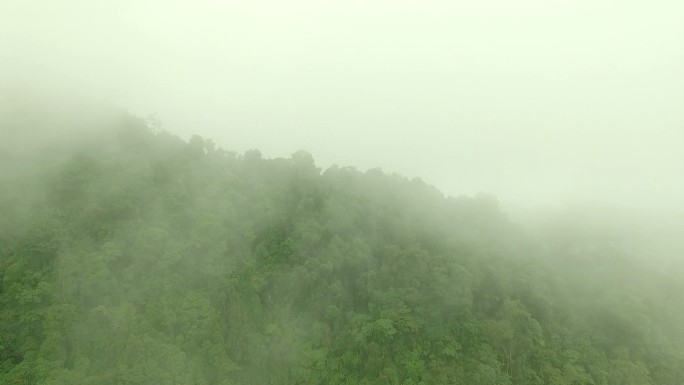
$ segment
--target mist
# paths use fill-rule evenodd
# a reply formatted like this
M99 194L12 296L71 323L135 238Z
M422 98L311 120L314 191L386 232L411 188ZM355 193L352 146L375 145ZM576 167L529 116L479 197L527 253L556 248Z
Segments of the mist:
M171 2L155 1L0 1L0 384L62 385L71 384L151 385L322 384L629 385L684 384L684 111L684 3L676 1L541 0L463 2L260 0Z
M309 151L323 168L334 164L369 169L374 167L412 177L417 175L452 196L494 193L502 203L517 207L555 206L579 203L608 203L640 208L684 211L684 73L684 27L679 18L684 10L682 2L541 1L459 3L438 1L425 3L380 1L318 2L300 0L284 3L272 1L116 2L69 1L64 3L5 2L0 20L0 68L4 85L49 93L55 90L107 101L141 116L156 115L166 129L187 138L194 134L213 139L218 145L240 152L258 147L266 157L285 157L301 148Z

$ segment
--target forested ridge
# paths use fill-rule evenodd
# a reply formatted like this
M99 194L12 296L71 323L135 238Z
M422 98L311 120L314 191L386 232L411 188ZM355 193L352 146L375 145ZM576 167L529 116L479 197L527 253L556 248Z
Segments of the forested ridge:
M298 151L289 158L264 159L257 149L240 154L224 150L197 135L187 142L126 114L100 130L32 146L24 137L0 147L0 384L90 384L94 385L269 384L667 385L684 385L684 283L645 264L614 240L579 235L562 227L536 234L508 219L491 196L449 198L419 179L345 167L317 168L310 154ZM23 125L6 136L31 129Z

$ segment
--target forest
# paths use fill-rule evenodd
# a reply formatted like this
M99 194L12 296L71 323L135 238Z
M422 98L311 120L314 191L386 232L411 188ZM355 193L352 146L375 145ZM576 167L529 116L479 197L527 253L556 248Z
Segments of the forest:
M659 268L618 237L587 230L582 220L548 223L538 232L510 218L491 195L451 197L421 180L372 169L363 172L351 167L318 168L309 152L300 151L287 158L266 158L257 150L232 153L197 135L186 141L141 118L118 112L107 118L65 119L59 124L49 115L18 109L3 118L0 142L0 385L312 385L316 384L401 385L460 384L473 385L684 385L684 284L681 263Z

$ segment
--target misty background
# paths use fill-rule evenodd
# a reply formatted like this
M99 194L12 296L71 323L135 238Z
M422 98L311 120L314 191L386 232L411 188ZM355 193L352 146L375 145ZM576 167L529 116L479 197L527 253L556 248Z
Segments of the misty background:
M684 70L684 3L677 1L493 1L465 2L437 1L212 1L170 2L155 0L110 2L77 0L54 2L1 0L0 11L0 78L6 95L35 94L63 101L65 95L113 103L141 116L156 115L166 130L186 138L195 133L214 140L217 145L240 152L258 147L265 157L285 157L302 148L312 153L319 167L354 165L362 170L377 167L411 177L417 176L449 195L494 193L504 206L526 209L588 203L675 213L684 212Z
M684 3L675 1L491 0L472 2L253 0L227 1L0 1L0 384L218 384L554 384L684 385L684 95Z

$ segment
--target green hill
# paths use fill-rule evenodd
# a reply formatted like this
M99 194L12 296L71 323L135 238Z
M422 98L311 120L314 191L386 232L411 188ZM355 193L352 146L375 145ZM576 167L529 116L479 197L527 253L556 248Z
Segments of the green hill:
M0 384L178 385L183 384L326 384L611 385L684 384L684 285L667 274L645 267L617 242L560 227L539 236L508 220L492 196L450 198L418 179L338 167L320 170L306 151L285 159L265 159L255 150L240 154L226 151L197 136L187 142L125 114L107 121L65 122L57 130L50 117L19 116L5 122L0 171Z

